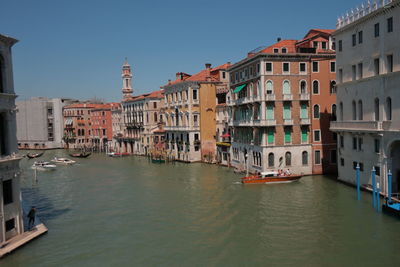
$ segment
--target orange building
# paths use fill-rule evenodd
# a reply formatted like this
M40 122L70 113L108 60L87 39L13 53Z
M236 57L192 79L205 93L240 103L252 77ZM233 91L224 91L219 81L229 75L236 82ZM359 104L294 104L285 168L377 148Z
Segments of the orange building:
M107 149L107 147L112 140L112 118L111 111L113 106L119 105L119 103L97 104L99 103L75 103L77 104L68 105L63 108L64 122L64 140L66 148L92 149L102 151Z
M227 87L229 80L226 70L231 64L227 63L212 69L210 64L206 64L203 70L193 75L190 75L182 72L176 73L176 81L170 81L163 87L165 99L165 113L166 149L169 157L186 162L194 162L199 161L216 162L216 117L217 91L219 87Z
M231 150L232 165L241 170L247 169L251 172L255 172L280 169L289 169L296 173L313 174L332 172L336 170L336 152L334 135L329 130L329 123L335 110L336 95L334 89L335 69L335 54L331 37L332 30L311 29L302 40L279 40L273 45L250 52L246 58L235 64L229 69L232 100L230 104L232 116L230 124L233 130L233 138Z

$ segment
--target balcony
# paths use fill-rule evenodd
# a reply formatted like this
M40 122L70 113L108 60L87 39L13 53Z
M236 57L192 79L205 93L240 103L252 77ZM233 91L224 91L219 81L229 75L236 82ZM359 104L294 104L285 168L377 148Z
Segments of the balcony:
M263 126L276 126L276 120L272 119L266 119L268 120L264 120Z
M283 119L283 124L286 125L293 125L293 120L291 119Z
M276 120L234 120L236 121L231 121L229 124L229 126L246 126L250 127L257 126L276 126Z
M253 102L252 98L250 97L244 97L240 98L235 101L234 101L236 105L246 104L249 103Z
M336 122L338 121L334 122L331 122L330 129L332 131L342 131L367 132L371 132L384 131L382 122L376 121L344 121ZM387 122L385 122L385 127L387 124Z
M293 95L291 94L284 94L283 96L283 100L288 101L293 100Z
M126 125L127 128L141 128L143 127L143 123L141 122L127 122Z
M253 120L232 120L229 124L229 126L253 126L254 122Z
M310 119L308 118L300 118L300 124L303 125L309 125L310 123Z
M266 94L266 101L275 101L275 95L273 94Z
M306 93L303 93L299 94L299 100L304 100L302 101L306 100L306 101L310 100L310 94Z

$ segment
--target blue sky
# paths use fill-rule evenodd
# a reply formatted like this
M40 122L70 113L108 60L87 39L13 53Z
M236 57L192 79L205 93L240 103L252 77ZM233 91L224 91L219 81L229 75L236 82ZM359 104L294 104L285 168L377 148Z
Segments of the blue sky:
M170 79L174 79L175 73L181 71L193 74L204 68L204 63L211 63L215 66L229 61L233 63L245 57L247 52L259 46L273 44L278 36L284 39L300 39L312 28L334 29L337 17L362 2L341 0L331 1L311 0L307 1L227 0L185 0L144 1L136 0L3 0L0 6L0 33L14 37L21 41L13 47L14 73L15 92L22 98L34 96L63 97L77 98L82 100L95 97L111 101L119 101L122 97L121 67L126 56L132 66L134 95L157 90Z

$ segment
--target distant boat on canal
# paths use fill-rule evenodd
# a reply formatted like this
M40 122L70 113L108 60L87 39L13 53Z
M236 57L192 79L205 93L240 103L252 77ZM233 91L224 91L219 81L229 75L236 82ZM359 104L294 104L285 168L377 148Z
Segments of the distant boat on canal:
M92 154L89 152L80 152L76 153L71 153L70 155L71 157L86 158L90 156Z
M35 161L31 168L35 170L45 171L48 170L54 170L56 169L56 165L52 164L49 162L41 161L37 161L36 163Z
M52 161L51 159L52 162L66 165L70 165L76 163L76 161L66 158L59 157L55 157Z
M151 158L151 162L154 163L164 163L167 161L163 158Z
M111 152L106 154L111 157L119 157L128 156L131 154L126 152L122 153L115 152Z
M40 152L42 153L27 153L26 155L29 159L41 157L44 153L45 152Z
M278 175L278 172L274 171L269 171L271 172L263 172L258 175L247 176L241 178L241 182L244 184L267 184L284 183L288 183L292 182L297 181L303 176L301 175L292 175L294 174L286 175Z

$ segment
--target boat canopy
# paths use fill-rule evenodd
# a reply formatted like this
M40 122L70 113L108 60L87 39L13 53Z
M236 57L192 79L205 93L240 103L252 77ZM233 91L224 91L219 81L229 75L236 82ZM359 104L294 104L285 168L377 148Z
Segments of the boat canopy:
M264 172L261 172L261 176L266 177L274 176L278 176L278 172L276 171L268 171Z

